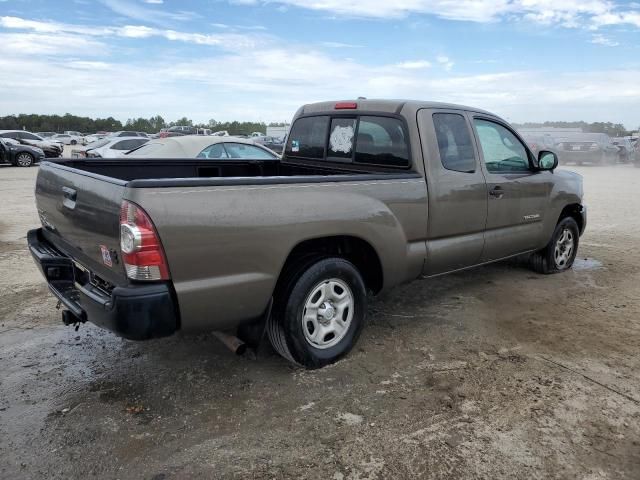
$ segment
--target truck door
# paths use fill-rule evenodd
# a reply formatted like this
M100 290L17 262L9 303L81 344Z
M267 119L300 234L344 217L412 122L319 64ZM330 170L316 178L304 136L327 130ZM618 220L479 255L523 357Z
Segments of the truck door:
M418 121L424 158L425 173L428 189L428 205L429 213L427 235L427 258L424 269L424 275L433 275L463 268L477 264L480 260L483 250L488 198L484 175L479 163L474 146L469 120L462 110L423 109L418 112Z
M550 172L541 172L533 170L533 156L511 128L497 119L483 116L473 115L473 123L488 189L488 211L484 252L481 261L490 261L529 251L540 247L542 240L544 218L552 185Z

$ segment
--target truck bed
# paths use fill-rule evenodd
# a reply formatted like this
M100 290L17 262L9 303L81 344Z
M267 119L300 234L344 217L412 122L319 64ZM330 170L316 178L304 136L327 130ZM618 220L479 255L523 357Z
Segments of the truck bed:
M396 169L389 170L376 167L342 166L338 164L318 164L318 162L302 162L290 163L277 160L251 160L235 159L231 160L191 159L139 159L119 158L117 159L63 159L52 162L61 167L71 169L76 173L81 171L101 176L105 180L133 187L189 186L231 184L281 183L314 181L313 177L319 177L315 180L329 181L328 176L339 180L345 176L352 179L354 175L364 176L363 180L372 175L392 175L396 176L400 173L403 177L413 172L400 172Z

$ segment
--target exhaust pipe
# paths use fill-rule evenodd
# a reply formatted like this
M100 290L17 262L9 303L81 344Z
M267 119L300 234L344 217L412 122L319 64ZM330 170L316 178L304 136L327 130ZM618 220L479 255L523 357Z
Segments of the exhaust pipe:
M237 355L243 355L247 349L247 345L241 340L238 337L224 333L219 331L214 331L213 335L230 350Z

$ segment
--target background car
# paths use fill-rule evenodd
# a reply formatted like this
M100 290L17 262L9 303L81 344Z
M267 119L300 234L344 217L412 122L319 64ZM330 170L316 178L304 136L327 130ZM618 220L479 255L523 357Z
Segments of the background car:
M56 132L35 132L35 135L37 135L43 138L44 139L46 139L55 135L56 135Z
M633 159L634 153L634 148L632 143L630 139L626 138L615 137L611 139L613 145L618 147L619 161L623 163L627 163Z
M522 137L526 142L534 155L537 157L540 151L544 150L552 152L558 154L556 146L556 141L551 135L542 133L540 134L522 133Z
M22 144L18 141L10 138L0 138L0 163L9 163L16 166L23 167L29 167L40 161L44 160L45 155L42 149L33 146Z
M108 136L108 134L104 133L95 133L97 134L92 134L85 136L85 140L87 145L92 143L93 142L100 140Z
M269 136L253 136L252 138L253 142L261 145L268 148L276 153L281 154L283 150L284 146L284 141L278 138Z
M257 144L250 140L246 140L234 137L198 136L181 136L177 137L154 140L135 150L128 153L126 157L167 158L196 158L219 159L277 159L278 155L267 148Z
M63 148L62 144L43 139L43 138L30 132L21 130L0 130L0 138L11 138L18 141L19 143L37 147L43 150L46 158L56 158L62 156Z
M557 152L561 163L575 163L579 165L586 163L602 165L607 164L616 164L619 158L618 147L611 142L611 138L608 135L600 133L568 133L557 139Z
M109 137L140 137L147 138L147 134L143 132L129 131L116 131L118 132L114 132L107 135Z
M116 158L123 157L126 153L143 145L149 141L149 138L137 137L108 137L92 143L82 150L74 150L71 157L102 158Z
M83 137L81 137L69 134L56 134L48 139L55 142L59 142L65 145L73 145L82 144L84 141Z

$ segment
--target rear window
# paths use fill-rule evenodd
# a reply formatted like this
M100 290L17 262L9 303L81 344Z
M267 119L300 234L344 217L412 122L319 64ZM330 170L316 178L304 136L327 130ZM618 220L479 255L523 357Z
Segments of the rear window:
M161 149L165 145L161 143L147 143L126 155L131 156L152 156L151 154ZM105 144L109 142L108 139Z
M355 163L364 163L384 166L409 167L409 152L407 136L402 122L396 118L372 116L362 116L359 121L358 132L356 140Z
M329 120L329 116L317 116L297 119L291 130L285 152L288 156L312 159L323 159L325 155L325 147Z
M392 117L374 116L344 117L315 116L300 118L294 124L288 137L285 152L286 156L309 159L351 163L367 164L390 167L408 167L410 163L407 133L401 120Z
M147 142L145 139L132 139L128 140L124 140L116 143L111 147L111 149L128 151L138 147L143 144Z

